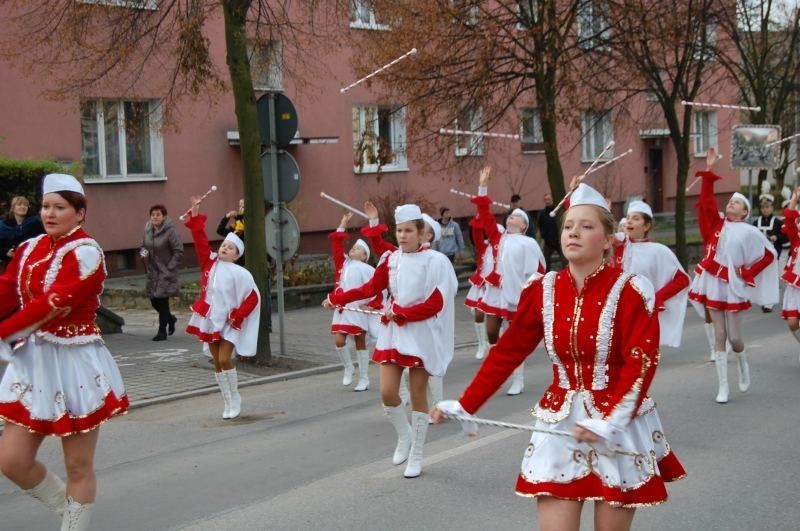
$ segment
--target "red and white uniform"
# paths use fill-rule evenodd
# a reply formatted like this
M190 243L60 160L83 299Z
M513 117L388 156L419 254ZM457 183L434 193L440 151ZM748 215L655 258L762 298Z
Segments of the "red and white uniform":
M755 227L743 221L729 221L718 209L713 190L714 182L721 177L711 172L703 171L696 174L702 177L700 198L697 203L700 230L704 241L705 255L695 269L696 274L691 284L689 299L702 318L705 310L739 311L749 309L753 303L764 306L777 303L779 298L776 252L773 244Z
M615 248L615 263L625 271L638 274L648 279L655 289L655 308L658 313L660 328L660 344L676 348L680 346L686 310L690 279L675 255L667 246L644 239L634 241L622 234L622 240Z
M478 218L482 221L483 229L487 236L493 253L493 270L484 277L486 284L483 295L478 308L485 313L501 317L507 320L512 320L516 311L522 289L530 277L535 274L543 274L546 270L546 262L537 242L524 234L501 233L490 211L491 199L486 195L484 189L479 189L479 195L470 200L478 207Z
M486 242L482 224L477 216L470 220L471 233L476 257L476 271L469 277L470 287L465 299L465 306L471 309L478 309L485 290L485 276L493 272L494 266L493 251L491 246Z
M369 280L374 273L374 268L367 263L357 260L350 259L345 252L344 243L350 236L342 229L338 229L328 235L332 243L332 253L335 269L335 289L341 288L345 291L360 286ZM343 310L334 310L331 327L331 333L340 333L350 335L359 335L369 331L370 325L370 317L377 321L377 316ZM363 305L370 305L371 301L367 299L348 303L346 307L358 308ZM373 306L380 310L380 294Z
M381 363L393 363L401 366L425 368L432 376L443 376L453 356L454 338L454 300L457 288L457 280L451 264L444 255L425 246L410 254L397 250L384 255L376 268L373 277L362 286L346 291L338 289L329 295L329 301L335 305L343 305L356 300L371 299L387 288L390 295L387 305L396 316L392 321L383 318L372 360Z
M634 507L661 503L668 498L664 483L684 477L685 472L667 442L654 402L647 393L659 361L659 323L653 311L654 292L651 284L644 278L605 264L585 280L583 290L578 294L568 269L550 273L534 281L523 292L515 319L491 351L476 376L459 401L467 412L474 413L490 398L511 373L542 341L552 364L553 381L532 411L538 429L572 431L578 421L597 432L614 433L613 440L627 454L607 454L572 438L534 431L525 453L516 486L518 495L529 497L543 495L572 500L601 499L614 506Z
M7 342L17 340L13 361L7 366L0 385L0 418L27 428L38 434L64 436L92 430L113 416L126 413L129 403L118 368L102 339L95 320L106 274L103 252L99 245L79 226L68 234L57 239L43 235L23 243L0 279L0 316L9 316L0 322L0 340Z
M783 210L784 221L781 229L789 239L791 249L789 258L786 264L781 278L787 283L784 293L782 312L781 315L783 319L796 319L800 318L800 260L798 256L800 253L800 233L798 229L797 223L800 212L788 208Z
M243 267L231 262L220 261L211 250L205 230L206 215L190 216L184 224L191 231L201 269L201 287L199 299L191 306L193 313L187 325L186 331L206 343L223 339L234 344L236 354L247 357L256 355L260 315L260 296L252 275Z

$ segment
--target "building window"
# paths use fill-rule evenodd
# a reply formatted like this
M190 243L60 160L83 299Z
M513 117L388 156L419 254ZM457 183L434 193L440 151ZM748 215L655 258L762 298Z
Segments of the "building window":
M159 132L160 126L160 106L158 101L86 100L81 103L81 128L83 169L85 178L144 178L163 177L163 141Z
M532 27L535 24L538 13L538 0L517 0L517 29L522 30Z
M712 147L718 149L718 139L717 114L714 110L709 112L697 112L693 113L693 126L694 154L699 157L704 157L708 149Z
M535 153L544 151L544 142L541 125L539 110L535 108L523 108L521 111L521 144L523 153Z
M157 0L80 0L81 3L90 4L97 4L115 7L123 7L137 9L157 10L158 4Z
M283 87L283 70L282 47L281 42L273 40L271 41L256 43L248 43L248 49L250 66L253 84L253 88L258 91L280 91Z
M472 135L456 134L455 143L455 155L459 157L466 156L482 156L484 147L484 136ZM455 124L455 129L463 131L468 131L477 132L481 131L481 126L482 114L480 109L466 107L459 110Z
M658 88L653 80L648 79L648 88L645 94L645 98L647 102L659 102L658 92ZM665 83L666 79L666 73L662 70L658 70L657 74L660 80L662 87Z
M478 0L450 0L451 6L454 14L454 18L456 22L469 26L477 26L479 22L479 11Z
M388 25L380 24L376 17L374 9L368 0L350 0L350 27L358 29L389 30Z
M405 109L401 106L354 105L352 111L354 150L354 168L357 173L374 173L380 171L396 171L407 170L406 150Z
M702 31L703 33L698 35L694 48L694 59L701 60L707 61L713 58L716 50L716 39L717 33L716 28L716 24L712 22L709 22L703 25Z
M581 131L582 135L581 146L581 154L582 162L590 162L596 159L613 139L613 125L611 119L611 115L609 111L602 111L598 112L586 112L582 113L581 122ZM606 160L613 158L613 147L604 154L603 159Z
M582 0L578 7L578 14L577 18L578 26L578 45L584 49L590 49L601 48L607 45L610 35L610 28L608 12L608 6L606 2L595 0Z

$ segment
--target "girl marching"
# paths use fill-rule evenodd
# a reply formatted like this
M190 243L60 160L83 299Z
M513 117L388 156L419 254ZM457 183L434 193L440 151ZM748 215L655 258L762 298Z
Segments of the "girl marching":
M129 404L118 368L102 339L95 320L106 272L102 248L83 230L87 205L82 185L71 175L49 174L44 178L41 214L46 233L21 244L4 274L0 278L0 315L5 317L0 323L0 359L9 363L0 383L0 418L6 421L0 441L0 469L10 479L61 517L61 531L87 530L96 497L97 483L93 465L100 424L114 416L125 413ZM67 485L35 458L46 435L60 436L67 473ZM8 344L16 340L13 352Z
M800 232L798 225L800 214L797 209L798 201L800 201L800 186L794 192L787 207L783 211L784 221L782 227L783 233L788 237L790 244L790 255L781 278L787 283L784 294L782 313L782 318L787 321L788 328L797 341L800 342L800 260L798 256L800 252Z
M380 390L385 412L397 432L398 440L393 456L393 464L400 464L408 460L404 475L409 478L419 476L422 468L423 450L429 421L426 391L429 375L443 376L453 355L454 331L454 300L457 284L452 266L445 256L422 245L425 227L421 211L417 205L401 205L395 211L396 235L399 248L383 257L370 281L360 287L346 291L339 289L329 295L323 305L330 309L353 301L371 298L388 288L390 294L372 360L380 364ZM412 414L410 425L399 394L401 376L405 366L410 369L409 383Z
M540 530L578 530L584 501L595 500L595 525L597 529L629 530L636 507L662 503L668 498L664 483L681 478L685 473L666 440L656 407L647 393L659 361L659 336L652 284L644 278L607 264L617 224L600 193L581 183L572 196L561 233L561 246L569 267L533 280L523 291L514 320L489 354L475 378L458 401L445 401L432 410L433 419L441 422L446 414L462 416L475 413L493 394L513 370L543 341L553 367L553 381L532 411L536 418L535 430L524 455L515 490L520 496L537 497ZM574 439L546 432L568 431Z
M659 317L660 331L660 344L676 348L680 346L686 309L690 279L673 252L666 246L649 240L648 235L653 225L653 215L650 206L641 201L634 201L629 205L624 225L624 236L621 244L615 245L615 259L617 266L628 272L636 273L646 278L653 284L655 291L655 307Z
M480 184L478 196L470 200L477 206L478 215L489 241L493 254L493 270L485 277L486 285L478 307L486 316L486 328L490 346L497 342L503 320L511 322L514 317L524 283L534 274L544 274L546 266L544 257L536 241L525 234L529 221L527 215L522 209L514 209L507 219L505 232L499 231L490 210L491 200L487 195L490 167L484 167L480 173ZM507 392L508 395L519 395L524 387L524 365L520 364L514 372L511 385Z
M199 214L199 203L192 197L192 209L185 225L191 232L201 269L201 288L199 298L192 306L193 313L186 328L187 333L197 336L209 350L215 364L215 377L224 399L223 420L239 417L241 410L241 397L238 390L238 375L233 362L235 354L251 357L256 354L260 315L260 296L252 275L243 267L235 263L244 253L244 243L234 232L229 233L220 245L217 253L212 253L205 230L206 216Z
M366 391L369 387L369 354L366 344L366 335L370 327L369 321L372 317L371 315L338 309L333 314L331 332L334 336L336 349L344 366L343 386L349 386L352 382L354 367L347 340L348 336L354 336L359 374L359 379L353 391ZM335 268L335 289L348 290L360 286L369 280L374 273L374 268L366 263L370 253L370 248L362 239L358 239L352 247L345 254L344 243L350 237L346 232L346 227L353 214L348 212L342 218L338 228L328 236L332 243L332 252ZM369 300L349 302L345 307L358 308L369 303ZM376 297L379 307L381 296Z
M491 273L494 268L493 249L485 238L482 222L478 213L470 220L471 236L475 252L476 264L476 270L469 278L470 288L465 298L465 304L473 314L475 329L478 341L478 347L475 357L480 360L485 357L489 349L489 343L486 330L485 314L479 308L485 289L485 276ZM497 223L497 229L502 232L506 229Z
M737 356L740 392L746 392L750 385L750 372L744 343L741 333L743 311L751 307L752 302L761 305L775 304L779 299L776 254L773 244L756 228L745 222L750 210L750 204L746 197L739 193L734 193L726 206L724 215L719 212L714 193L714 182L721 178L712 171L717 158L715 150L711 147L708 151L706 170L697 174L702 178L700 197L697 203L698 221L705 244L706 254L695 269L696 275L692 281L689 297L701 317L708 309L713 324L715 337L715 362L718 379L717 403L727 403L729 398L726 339Z

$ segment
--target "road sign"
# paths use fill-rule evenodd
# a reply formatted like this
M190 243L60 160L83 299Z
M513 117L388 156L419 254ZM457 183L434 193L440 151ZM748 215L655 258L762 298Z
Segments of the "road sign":
M292 258L297 251L299 245L300 233L298 222L292 213L286 208L281 206L270 210L265 217L265 222L267 251L270 257L277 261L285 262ZM278 245L279 240L282 244L282 252L279 252ZM278 215L280 215L280 223L278 220Z
M290 202L296 197L299 191L300 177L300 172L297 164L292 155L286 152L282 152L277 155L278 195L277 202L274 197L275 193L272 186L272 168L269 152L265 152L261 158L262 175L265 183L264 192L264 198L268 203L273 204L280 202Z
M767 145L778 140L781 135L781 125L762 125L740 124L733 127L731 138L732 145L731 150L731 167L737 169L774 169L780 164L780 148L776 145L771 146Z
M281 93L274 94L275 104L275 143L282 148L288 146L296 134L298 126L298 118L296 110L290 99ZM263 144L268 145L272 142L269 125L270 121L269 102L269 98L271 94L263 94L257 101L258 123L262 141Z

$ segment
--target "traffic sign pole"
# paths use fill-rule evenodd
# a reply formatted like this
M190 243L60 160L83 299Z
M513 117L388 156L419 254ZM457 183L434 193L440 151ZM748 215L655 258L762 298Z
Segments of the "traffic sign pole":
M281 228L281 205L279 191L278 164L278 151L276 142L275 107L275 93L268 93L269 116L273 118L268 120L268 124L271 142L266 143L270 162L272 177L271 182L273 197L278 200L273 206L276 217L276 225ZM276 282L278 315L280 350L281 357L286 355L285 342L284 311L283 261L283 245L282 230L277 230L275 236L278 251L275 258L276 268Z

